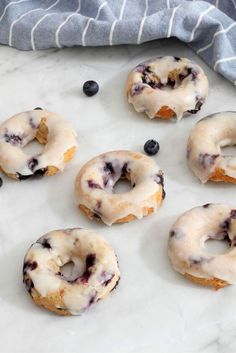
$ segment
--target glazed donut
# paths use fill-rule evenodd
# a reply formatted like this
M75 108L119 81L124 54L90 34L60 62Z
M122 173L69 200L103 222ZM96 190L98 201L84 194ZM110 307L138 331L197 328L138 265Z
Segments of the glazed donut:
M179 217L171 229L168 248L168 253L174 269L184 275L190 280L196 283L213 287L215 289L219 289L229 284L236 283L236 210L228 205L220 204L207 204L200 207L196 207L186 212ZM205 242L210 239L221 240L228 240L231 246L230 250L222 254L212 254L205 249Z
M201 67L185 58L167 56L153 59L140 64L131 71L128 77L126 88L129 103L132 103L136 111L141 112L145 112L151 119L156 118L168 119L176 117L179 121L185 113L194 114L198 112L205 101L208 93L208 80Z
M36 110L23 112L12 117L3 123L0 127L0 167L2 171L6 173L9 177L20 180L26 179L34 175L52 175L64 169L66 163L73 158L77 148L76 133L65 119L57 114L45 110L37 109ZM45 148L41 154L31 156L24 152L23 148L35 138L41 144L45 144Z
M72 229L58 230L50 232L42 237L30 247L24 259L23 272L23 281L27 290L36 304L40 305L49 310L61 315L78 315L82 313L94 303L101 299L106 297L117 285L120 277L116 255L111 247L103 238L91 231L79 228ZM71 274L66 276L60 271L64 265L71 262L75 265Z
M190 167L198 178L204 183L210 180L219 182L220 181L236 183L236 156L224 156L221 152L221 147L236 145L236 112L222 112L207 116L198 122L195 126L188 140L187 151L187 158Z
M77 206L91 219L95 218L100 219L107 225L111 225L114 223L119 223L128 222L136 218L140 219L145 216L156 211L165 196L164 189L163 173L154 161L154 160L140 153L122 150L124 151L114 151L105 153L96 157L84 165L77 176L75 189ZM120 178L124 178L130 180L133 189L123 194L113 194L113 187Z

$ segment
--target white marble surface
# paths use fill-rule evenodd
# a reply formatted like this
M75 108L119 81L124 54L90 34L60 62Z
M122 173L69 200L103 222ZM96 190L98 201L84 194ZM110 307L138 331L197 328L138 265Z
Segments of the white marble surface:
M179 214L191 207L209 202L225 202L234 204L235 186L210 184L201 185L188 168L185 159L185 145L190 130L198 119L207 114L222 110L236 110L235 87L224 79L210 70L189 48L174 40L153 42L144 45L109 48L78 48L37 52L21 52L5 47L0 47L1 104L0 121L4 120L17 112L40 106L66 115L77 131L79 140L79 152L63 174L40 180L16 182L4 177L4 184L0 191L0 318L0 332L1 352L79 353L158 353L171 352L232 353L236 351L236 327L235 304L236 286L230 286L217 292L191 284L172 270L166 253L169 228ZM59 317L36 306L23 287L21 274L23 257L29 245L46 232L52 229L79 226L94 229L110 241L118 254L122 276L119 287L107 299L95 305L81 317ZM82 164L95 155L111 149L130 149L141 151L144 143L148 138L156 138L160 143L160 152L155 158L164 171L165 175L167 197L161 210L155 215L142 220L110 227L88 221L73 205L73 189L75 176ZM207 103L198 115L183 120L178 124L150 120L136 113L124 98L124 86L128 70L143 60L153 56L167 54L193 58L206 70L210 84L210 94ZM100 85L100 92L94 98L86 98L81 92L81 86L86 79L96 79Z

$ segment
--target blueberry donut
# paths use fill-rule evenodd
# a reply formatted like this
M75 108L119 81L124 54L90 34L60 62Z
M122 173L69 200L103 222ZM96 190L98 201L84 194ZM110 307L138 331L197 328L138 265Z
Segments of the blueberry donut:
M96 157L83 166L78 175L76 181L76 203L81 210L91 219L101 219L105 224L110 225L114 223L119 223L128 222L136 218L140 219L145 216L156 211L161 204L165 195L163 173L153 159L140 153L122 150L124 151L114 151L105 153ZM115 194L113 188L117 181L122 178L129 180L132 187L131 191L120 194Z
M48 233L42 237L30 247L24 259L23 272L23 281L27 290L36 304L41 306L60 315L79 315L99 300L104 298L117 286L120 276L116 255L111 247L103 238L91 231L78 228L73 229L57 230ZM69 263L74 265L70 274L63 274L62 267Z
M201 67L186 58L167 56L153 59L140 64L131 71L128 77L126 89L129 103L132 103L136 111L146 113L150 119L157 118L165 119L176 118L180 120L185 113L194 114L198 112L205 101L208 94L208 80Z
M236 283L236 210L229 205L219 204L206 204L201 207L196 207L186 212L177 219L170 232L168 251L170 259L175 270L179 272L195 283L213 287L215 289L219 289L229 284ZM223 240L227 240L231 246L229 250L223 254L214 254L206 250L205 244L208 239Z
M17 114L6 121L0 126L0 167L2 171L6 173L9 177L20 180L26 179L34 175L52 175L64 169L66 163L73 158L77 148L76 133L65 119L57 114L44 110L37 109ZM23 150L25 146L35 138L39 143L45 145L43 152L36 155L30 155Z
M222 147L236 145L236 112L222 112L207 116L198 122L195 126L188 140L187 151L187 157L189 165L195 174L203 184L209 180L219 182L225 182L236 183L236 156L232 155L223 155L221 149Z

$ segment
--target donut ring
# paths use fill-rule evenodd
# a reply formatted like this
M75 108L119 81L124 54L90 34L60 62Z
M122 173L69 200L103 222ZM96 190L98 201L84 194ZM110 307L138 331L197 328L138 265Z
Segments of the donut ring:
M34 175L47 175L51 176L64 169L66 163L72 159L77 149L76 133L65 119L57 114L44 110L36 110L23 112L12 117L3 123L0 127L0 167L2 171L10 177L19 180L26 179ZM40 154L32 156L24 152L23 147L36 138L38 142L45 145L44 151Z
M187 158L190 167L203 184L209 180L219 182L225 182L236 183L236 156L224 156L221 152L221 147L236 145L236 112L222 112L207 116L198 122L189 136L187 148Z
M77 176L75 189L77 206L91 219L95 218L100 219L107 225L111 225L114 223L119 223L128 222L137 218L140 219L145 216L156 211L165 196L164 187L163 173L154 161L154 160L140 153L122 150L124 151L114 151L105 153L94 158L84 165ZM133 189L126 193L118 194L113 194L113 187L120 178L124 178L130 180Z
M167 56L153 59L140 64L133 69L129 74L126 87L126 91L129 103L133 104L136 111L140 112L144 112L148 115L150 119L157 118L166 119L177 118L179 121L185 113L194 114L198 112L208 96L208 80L202 68L196 64L185 58Z
M23 272L23 281L27 290L36 304L41 306L60 315L79 315L97 301L104 298L117 286L120 276L116 255L111 247L103 238L91 231L78 228L73 229L57 230L50 232L39 239L29 249L24 259ZM70 262L74 263L74 267L70 276L66 276L61 273L61 267Z
M174 269L182 274L190 280L196 283L212 287L217 290L231 284L236 283L236 210L228 205L220 204L207 204L200 207L196 207L186 212L179 217L171 229L168 247L168 253ZM222 240L225 239L229 241L232 248L223 254L213 254L204 248L205 242L210 239Z

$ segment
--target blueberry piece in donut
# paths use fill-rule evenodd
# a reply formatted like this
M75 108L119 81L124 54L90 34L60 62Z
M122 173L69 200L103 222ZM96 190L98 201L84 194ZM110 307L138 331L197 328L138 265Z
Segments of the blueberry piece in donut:
M202 104L205 100L208 94L208 80L203 70L196 64L185 58L167 56L165 57L159 57L139 65L132 70L128 76L126 89L128 100L133 105L135 110L139 112L144 112L152 119L157 118L161 118L166 120L174 118L181 119L184 115L196 113L200 108L200 102L197 106L195 99L196 95L202 97Z
M2 187L3 183L3 181L1 177L0 178L0 187Z
M206 208L207 208L212 204L208 203L206 204L205 204L201 207Z
M207 153L201 153L199 156L199 162L201 166L205 169L209 167L209 166L213 166L215 162L215 161L219 156L218 154L212 155L211 155Z
M42 242L41 243L42 247L47 249L51 249L52 248L49 240L50 239L44 238Z
M33 171L38 164L38 160L35 158L33 158L28 161L28 166L31 171Z
M79 281L83 283L87 283L89 279L92 274L92 269L95 264L96 260L96 254L88 254L86 258L86 265L85 270L83 274L79 279Z
M141 83L136 83L138 84L134 84L132 87L131 94L132 98L133 96L141 94L141 92L145 89L145 85L144 85Z
M101 274L101 283L105 286L107 286L111 281L114 276L114 273L112 273L109 271L103 271Z
M234 210L231 210L230 215L231 220L232 219L236 219L236 209L232 209Z
M32 280L28 278L27 278L23 280L23 282L25 285L26 289L31 296L32 290L34 288L34 284Z
M94 181L90 179L90 180L87 181L89 188L96 189L102 189L102 188L99 184L94 182Z
M8 143L9 143L14 146L19 145L21 145L23 141L23 136L18 135L13 133L11 134L10 135L7 131L4 135L5 142Z
M121 172L121 177L125 178L126 177L128 176L130 172L128 168L128 164L129 163L125 162L122 167Z
M73 228L69 233L64 230L59 230L53 231L47 234L30 247L24 259L24 266L23 281L27 290L36 304L40 305L60 315L79 315L100 299L105 298L112 290L116 285L120 277L117 259L113 249L104 239L93 232L83 229ZM77 278L71 280L64 275L60 268L71 262L75 263L73 270L76 278L77 270L78 272ZM43 244L45 239L47 243L54 245L55 251L48 251L48 246L44 247L40 247L38 243ZM80 264L84 264L84 273L80 275Z
M117 289L118 286L120 281L120 277L119 277L115 285L112 289L113 292L115 289Z
M90 298L87 306L86 309L90 307L91 305L95 303L97 298L96 299L97 295L97 291L95 295L94 293Z
M206 262L209 262L210 260L211 259L200 256L196 257L190 256L188 260L189 260L190 266L199 265L200 265Z
M33 118L31 116L29 120L29 126L30 124L31 128L35 130L39 128L39 124L34 122Z
M198 100L195 106L195 109L192 110L188 110L188 112L192 114L196 114L201 108L203 104L203 102L199 100L199 102Z
M36 269L38 265L36 261L30 262L32 261L26 261L23 266L23 273L26 274L28 270L29 271L32 271Z

